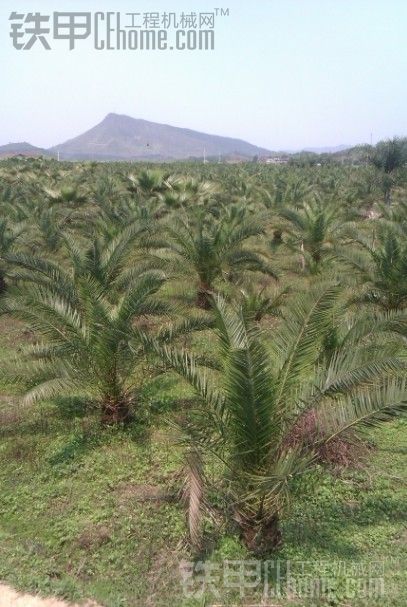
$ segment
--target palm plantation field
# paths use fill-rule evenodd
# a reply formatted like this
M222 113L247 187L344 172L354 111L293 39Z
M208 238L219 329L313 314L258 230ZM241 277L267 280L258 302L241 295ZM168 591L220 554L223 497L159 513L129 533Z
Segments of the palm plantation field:
M125 163L61 163L47 159L9 159L0 162L0 477L0 579L19 589L79 601L90 598L107 607L235 605L405 606L407 597L406 419L407 253L407 171L395 141L376 147L371 164L352 165L294 162L286 166L179 163L153 166ZM240 586L225 575L226 568L243 566L258 563L262 577Z

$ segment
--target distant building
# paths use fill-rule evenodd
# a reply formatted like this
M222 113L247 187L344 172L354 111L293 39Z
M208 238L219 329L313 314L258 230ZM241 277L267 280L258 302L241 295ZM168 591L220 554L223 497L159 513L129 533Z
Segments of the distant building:
M273 164L277 165L288 164L289 162L289 157L287 156L268 156L270 157L263 156L258 159L258 162L264 164Z

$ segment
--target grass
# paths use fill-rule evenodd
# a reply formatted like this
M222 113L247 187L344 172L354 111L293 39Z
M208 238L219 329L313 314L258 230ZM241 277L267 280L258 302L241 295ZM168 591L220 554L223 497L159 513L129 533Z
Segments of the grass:
M27 410L22 409L15 391L5 383L0 386L0 579L26 591L57 595L72 600L93 598L106 607L164 606L195 607L217 603L224 605L244 605L260 599L257 595L241 597L236 589L214 584L221 592L219 598L209 590L201 597L184 597L178 564L192 559L187 550L185 519L178 495L181 484L182 454L174 445L170 431L164 423L163 414L191 395L171 376L164 381L155 379L144 388L140 404L153 410L154 424L136 425L126 430L101 430L95 415L84 411L80 402L43 403ZM304 498L295 503L284 523L284 544L278 555L269 556L275 561L279 559L282 573L282 596L271 598L270 603L298 607L305 605L335 605L358 607L404 607L407 603L407 551L406 423L401 421L369 433L375 446L361 467L332 474L322 468L313 474L311 488ZM250 559L236 536L223 530L219 539L205 558L214 575L224 575L224 560ZM297 573L301 562L305 562L308 578L324 578L328 584L310 601L289 593L285 577L288 560ZM19 324L1 319L0 364L27 338ZM365 598L357 580L369 578L366 567L373 562L381 562L384 571L375 576L384 578L370 593L379 595ZM199 580L197 576L194 588L199 591Z

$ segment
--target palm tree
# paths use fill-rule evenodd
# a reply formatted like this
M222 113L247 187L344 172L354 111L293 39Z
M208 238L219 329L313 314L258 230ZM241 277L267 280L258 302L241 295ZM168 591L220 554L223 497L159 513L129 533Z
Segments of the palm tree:
M311 193L311 185L307 183L303 176L299 176L295 173L289 174L284 174L279 171L275 177L271 192L265 192L265 203L267 208L272 208L278 216L282 209L295 207L295 208L307 201ZM283 234L286 223L277 221L274 225L273 234L272 247L277 249L283 242Z
M20 237L24 231L24 225L13 225L6 219L0 219L0 295L5 292L7 287L6 282L6 277L8 265L7 261L7 257L13 249L16 242Z
M91 235L89 240L80 239L67 233L61 233L60 237L68 257L67 263L60 263L55 260L33 256L22 253L8 255L7 260L14 268L15 277L25 282L33 282L37 285L42 285L56 294L67 297L69 293L73 293L72 287L83 277L92 279L99 287L106 298L113 303L131 287L133 278L137 279L142 271L151 268L153 263L149 264L145 250L149 240L148 226L135 221L118 235L109 231L109 223L103 227L101 221L98 225L101 235ZM75 299L70 300L74 303Z
M332 204L324 204L316 198L313 202L305 203L300 210L285 208L280 211L280 217L285 221L285 230L289 235L288 245L300 253L301 267L302 271L308 270L312 273L318 272L323 262L333 255L333 249L340 240L344 222L337 207Z
M242 290L242 309L247 316L257 322L268 316L276 318L282 316L282 311L281 309L289 292L289 288L277 289L270 293L264 289L257 290L251 285L247 288Z
M397 170L403 166L407 160L407 141L396 137L394 139L379 142L374 149L371 159L372 164L380 171L382 176L381 183L386 204L390 205L391 201L391 191L394 185L395 181L394 177Z
M60 213L52 206L48 208L46 206L39 214L38 216L32 218L33 227L30 242L30 248L33 250L37 249L41 250L45 249L47 252L54 253L58 250L61 244L63 235L63 228L67 218L62 217Z
M263 272L276 278L276 273L271 267L266 257L250 248L245 248L244 244L250 237L259 236L264 233L265 225L261 217L250 218L240 215L235 217L225 214L218 220L203 211L193 217L181 219L177 217L176 226L169 225L167 231L170 241L162 244L175 255L175 265L182 264L182 272L184 276L190 274L195 280L197 284L196 304L203 309L210 307L210 295L214 291L216 280L230 276L232 272L244 270Z
M358 167L357 174L351 174L349 179L346 184L346 187L343 193L343 199L347 216L353 219L365 218L372 214L374 205L377 201L378 189L377 176L374 168L370 166L366 167Z
M56 190L45 188L45 192L49 199L50 204L60 204L72 209L73 208L77 208L81 206L85 203L87 199L85 195L81 193L77 185L64 185Z
M168 176L157 170L148 170L141 170L136 176L132 174L128 176L129 183L128 187L129 191L136 194L146 200L150 200L158 197L161 192L166 189L166 179Z
M360 245L361 250L353 249L348 249L341 251L341 256L358 274L365 286L361 295L354 298L355 303L363 303L373 305L383 310L398 310L405 309L407 305L407 245L404 233L400 225L394 225L388 223L379 226L375 232L373 243L360 234L353 235L355 242Z
M17 285L4 302L4 310L24 320L44 342L31 353L42 372L32 377L34 388L28 395L27 400L51 397L59 393L77 393L98 405L102 412L102 420L111 423L127 420L134 398L133 373L143 354L135 324L141 325L149 315L165 314L170 306L153 297L165 280L162 272L149 270L144 255L139 255L144 246L145 226L134 223L118 236L104 235L85 241L64 233L63 238L67 255L63 262L21 253L9 254L6 259L12 267Z
M78 396L99 409L102 423L115 424L129 421L132 409L137 408L137 395L135 370L143 359L144 353L142 342L143 330L136 326L136 321L152 315L166 314L167 306L154 297L165 279L157 273L149 272L134 276L127 289L113 304L103 285L90 274L71 277L54 272L54 284L45 281L20 284L2 303L1 311L24 321L41 340L38 344L29 348L22 361L17 361L19 379L31 386L25 396L26 403L62 396Z
M204 508L209 506L211 493L217 493L217 503L224 503L223 515L237 526L244 544L254 552L270 551L281 543L280 520L288 505L290 497L303 486L299 481L316 461L315 454L319 448L353 429L385 421L407 410L406 365L396 356L383 356L377 348L366 356L366 347L359 348L357 341L336 350L328 363L320 361L325 336L332 326L332 319L339 304L338 286L326 285L296 299L269 345L265 345L262 335L251 323L242 309L231 308L218 296L214 308L217 320L217 334L221 369L216 379L201 368L191 354L155 344L155 351L184 378L192 384L198 396L198 404L178 425L187 452L188 472L189 522L191 541L201 541L200 527ZM314 421L313 434L298 436L298 426L311 412Z
M166 188L158 195L163 204L163 208L160 214L160 217L173 209L185 209L192 206L204 206L208 209L212 203L218 206L216 197L219 192L218 187L212 182L202 179L198 180L191 177L178 176L172 175L167 178L165 182Z
M107 174L98 177L92 185L92 190L90 196L93 204L90 214L92 220L96 219L96 223L100 222L103 226L110 226L110 231L115 230L117 234L130 223L137 215L135 201L127 195L127 188L122 187L116 175Z
M392 139L379 142L374 149L371 159L372 164L377 168L382 170L387 174L391 174L405 163L406 159L406 141L396 137Z

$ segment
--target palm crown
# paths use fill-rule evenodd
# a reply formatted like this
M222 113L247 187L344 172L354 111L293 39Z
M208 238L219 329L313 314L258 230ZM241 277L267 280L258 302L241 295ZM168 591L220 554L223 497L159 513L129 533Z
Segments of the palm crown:
M189 219L178 220L175 226L169 225L167 229L170 240L166 246L175 256L175 264L182 260L184 273L189 272L194 276L197 283L197 305L204 308L209 308L209 296L215 288L215 281L225 277L232 278L234 272L244 270L259 271L276 277L275 273L265 256L243 245L252 236L258 236L264 233L264 223L261 219L243 216L231 217L224 214L219 220L201 211Z
M353 335L348 332L342 346L337 346L329 359L320 358L324 348L324 338L330 331L333 316L340 306L338 288L334 285L328 285L298 299L271 342L271 350L267 349L258 330L254 328L242 309L230 308L221 297L216 300L215 309L221 370L217 381L200 368L190 354L156 345L156 351L194 386L201 402L180 425L180 431L194 462L189 471L190 487L189 494L194 506L190 511L190 535L196 542L200 538L198 513L203 502L195 497L204 495L204 472L198 473L198 461L201 467L215 458L223 471L221 477L213 481L217 491L224 494L233 518L240 528L244 540L251 550L267 550L280 542L279 517L287 505L290 493L296 486L296 478L304 473L315 460L315 454L319 447L355 427L359 427L388 419L406 409L406 392L405 365L396 354L378 350L372 355L371 338L375 323L356 323ZM309 412L313 413L315 424L312 435L308 433L295 441L291 440L299 423ZM381 327L385 334L393 328L388 324ZM402 323L404 334L406 327L404 318ZM394 328L400 324L394 319Z

